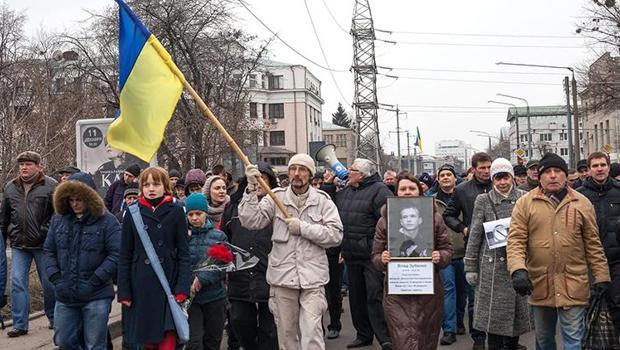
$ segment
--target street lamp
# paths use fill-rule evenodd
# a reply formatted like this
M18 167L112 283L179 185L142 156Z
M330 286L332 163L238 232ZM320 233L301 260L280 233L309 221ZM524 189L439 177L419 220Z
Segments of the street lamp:
M511 106L515 108L515 112L516 114L515 118L516 132L516 148L519 149L520 147L520 139L518 113L517 106L514 104L500 101L490 100L489 99L488 103L498 104Z
M476 136L485 137L489 138L488 139L488 144L489 152L490 152L492 147L491 138L494 138L500 140L500 138L495 136L490 135L488 132L476 130L468 130L473 133L477 133Z
M498 93L495 95L518 100L525 102L527 108L526 109L527 117L528 139L528 151L529 159L533 159L532 146L531 120L530 109L528 101L524 98L520 97Z

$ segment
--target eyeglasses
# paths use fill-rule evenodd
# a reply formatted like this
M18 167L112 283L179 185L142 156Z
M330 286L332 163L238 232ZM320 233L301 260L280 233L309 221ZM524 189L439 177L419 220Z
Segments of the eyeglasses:
M349 171L350 172L361 172L359 170L350 168Z

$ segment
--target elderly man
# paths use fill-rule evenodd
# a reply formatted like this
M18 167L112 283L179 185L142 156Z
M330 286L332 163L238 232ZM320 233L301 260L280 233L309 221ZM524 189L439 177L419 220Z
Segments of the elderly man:
M54 179L45 175L42 170L40 155L36 152L26 151L17 156L19 171L19 176L6 184L4 191L4 196L0 209L0 231L9 238L12 249L12 284L11 291L13 322L13 329L6 334L10 337L18 337L28 333L29 302L30 294L28 288L30 267L34 259L43 290L45 311L51 329L53 327L54 309L55 305L54 290L45 273L44 266L43 247L47 234L51 218L54 212L52 196L57 183Z
M395 192L396 179L397 175L396 171L392 170L388 170L384 173L383 180L383 181L388 187L392 192Z
M339 245L342 240L342 225L336 207L327 194L311 186L310 181L316 170L313 159L306 154L298 154L290 158L288 169L290 186L286 188L277 188L273 190L278 199L284 204L288 213L286 216L279 210L271 197L265 196L259 201L257 194L258 178L262 175L255 165L249 165L246 170L248 186L239 205L239 220L244 227L251 230L262 229L273 223L272 249L269 255L267 274L267 281L271 287L270 292L269 307L273 314L276 323L280 350L304 350L325 349L322 325L322 315L327 309L324 286L329 282L328 262L325 249Z
M595 293L602 293L608 288L610 277L606 258L599 238L595 212L589 200L581 194L567 186L567 164L559 155L548 153L539 161L540 188L530 191L519 199L513 209L507 247L507 266L512 279L514 289L521 295L530 295L529 302L533 310L536 333L536 349L556 349L556 324L559 317L562 341L564 350L581 349L581 342L585 332L584 319L590 296L589 270L593 278Z
M357 337L353 342L347 345L348 349L371 345L375 336L384 349L391 349L391 342L384 316L382 303L383 297L383 272L376 270L370 260L370 255L377 222L381 216L380 212L388 197L393 195L389 188L382 182L374 164L366 159L357 159L349 166L348 177L348 184L344 189L336 193L334 186L323 186L332 194L340 215L344 228L344 236L341 253L347 267L347 274L349 285L349 300L353 325L357 332Z
M530 160L526 165L527 171L526 169L527 178L525 183L519 186L519 189L523 190L527 192L538 187L539 183L538 164L538 160Z

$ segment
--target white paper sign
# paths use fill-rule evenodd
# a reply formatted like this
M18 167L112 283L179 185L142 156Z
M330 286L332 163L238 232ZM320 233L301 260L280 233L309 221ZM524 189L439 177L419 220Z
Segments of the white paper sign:
M417 295L434 294L434 267L432 261L396 261L388 263L388 294L395 295Z
M507 244L508 233L511 221L510 217L505 218L497 220L483 223L485 234L486 240L490 249L494 249L506 246Z

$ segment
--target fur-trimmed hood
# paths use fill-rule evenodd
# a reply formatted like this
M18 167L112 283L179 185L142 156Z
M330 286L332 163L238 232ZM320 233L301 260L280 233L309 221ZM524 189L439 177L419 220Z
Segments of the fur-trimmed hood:
M97 218L101 217L106 213L106 209L103 200L95 190L82 182L73 180L62 183L58 186L54 192L53 201L55 212L60 215L64 215L73 213L68 201L70 196L75 196L80 198L85 202L87 207L86 212L87 213Z

